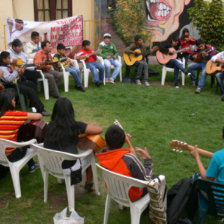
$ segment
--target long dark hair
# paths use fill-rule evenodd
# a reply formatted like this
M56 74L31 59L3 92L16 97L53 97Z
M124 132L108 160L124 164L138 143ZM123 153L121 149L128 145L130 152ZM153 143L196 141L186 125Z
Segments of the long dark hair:
M183 28L181 39L183 41L185 37L185 33L188 32L189 34L189 30L186 28L184 30Z
M4 115L6 111L10 111L14 110L14 105L13 107L12 101L15 96L15 91L13 89L7 88L9 89L5 89L1 91L0 92L0 117Z
M53 127L52 127L50 136L49 136L51 141L55 142L59 142L61 140L65 133L71 138L75 138L79 134L78 129L79 131L79 125L77 122L76 123L74 110L71 101L67 98L63 97L59 97L54 106L52 115L51 119Z

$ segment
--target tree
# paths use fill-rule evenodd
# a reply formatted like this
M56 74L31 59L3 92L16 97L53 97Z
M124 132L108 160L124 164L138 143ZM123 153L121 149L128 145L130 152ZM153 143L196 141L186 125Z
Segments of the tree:
M201 38L207 43L208 43L214 46L219 49L224 49L224 13L223 4L222 0L213 0L210 2L206 2L203 0L195 0L195 6L189 9L188 10L191 19L193 23L199 30Z

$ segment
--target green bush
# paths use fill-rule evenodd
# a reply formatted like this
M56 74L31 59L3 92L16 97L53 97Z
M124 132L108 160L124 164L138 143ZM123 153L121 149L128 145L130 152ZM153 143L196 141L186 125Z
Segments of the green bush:
M146 36L144 31L143 31L145 11L144 1L142 0L116 0L116 5L113 11L113 23L115 27L116 31L126 43L134 42L133 41L134 37L136 34L140 34L144 37Z
M222 50L224 49L224 13L223 4L222 0L212 0L211 2L207 2L203 0L195 0L195 6L188 9L189 14L191 19L193 23L199 30L201 37L205 42L210 44L216 47L217 49Z

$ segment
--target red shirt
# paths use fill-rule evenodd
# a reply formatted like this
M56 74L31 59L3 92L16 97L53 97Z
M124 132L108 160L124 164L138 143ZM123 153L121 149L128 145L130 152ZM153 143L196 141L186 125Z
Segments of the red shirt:
M87 51L88 50L83 49L79 51L76 55L77 56L82 56L93 53L95 51L91 49ZM97 59L95 54L93 55L92 55L84 61L87 63L90 62L96 62L96 58Z
M16 111L6 111L4 115L0 117L0 138L9 140L13 141L17 141L17 136L19 128L23 125L28 118L28 112ZM6 155L8 155L14 151L16 149L14 148L7 148L6 151ZM1 148L0 150L2 150Z
M183 41L181 37L180 40L181 49L186 48L191 46L189 45L195 45L196 43L196 39L195 41L192 37L190 40L191 41L187 41L184 37L184 39ZM184 51L190 54L193 52L189 49L186 51Z

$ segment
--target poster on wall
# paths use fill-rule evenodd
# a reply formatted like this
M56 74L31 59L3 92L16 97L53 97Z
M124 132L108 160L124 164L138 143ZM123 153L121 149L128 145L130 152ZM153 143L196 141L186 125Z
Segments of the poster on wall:
M34 31L39 32L41 41L47 40L51 42L52 50L54 52L58 43L63 43L67 47L73 47L82 44L83 36L83 16L81 15L79 16L75 16L63 19L52 21L40 22L32 21L28 21L19 19L7 18L6 26L7 34L7 40L8 46L16 38L20 39L24 43L29 42L31 38L31 33Z

